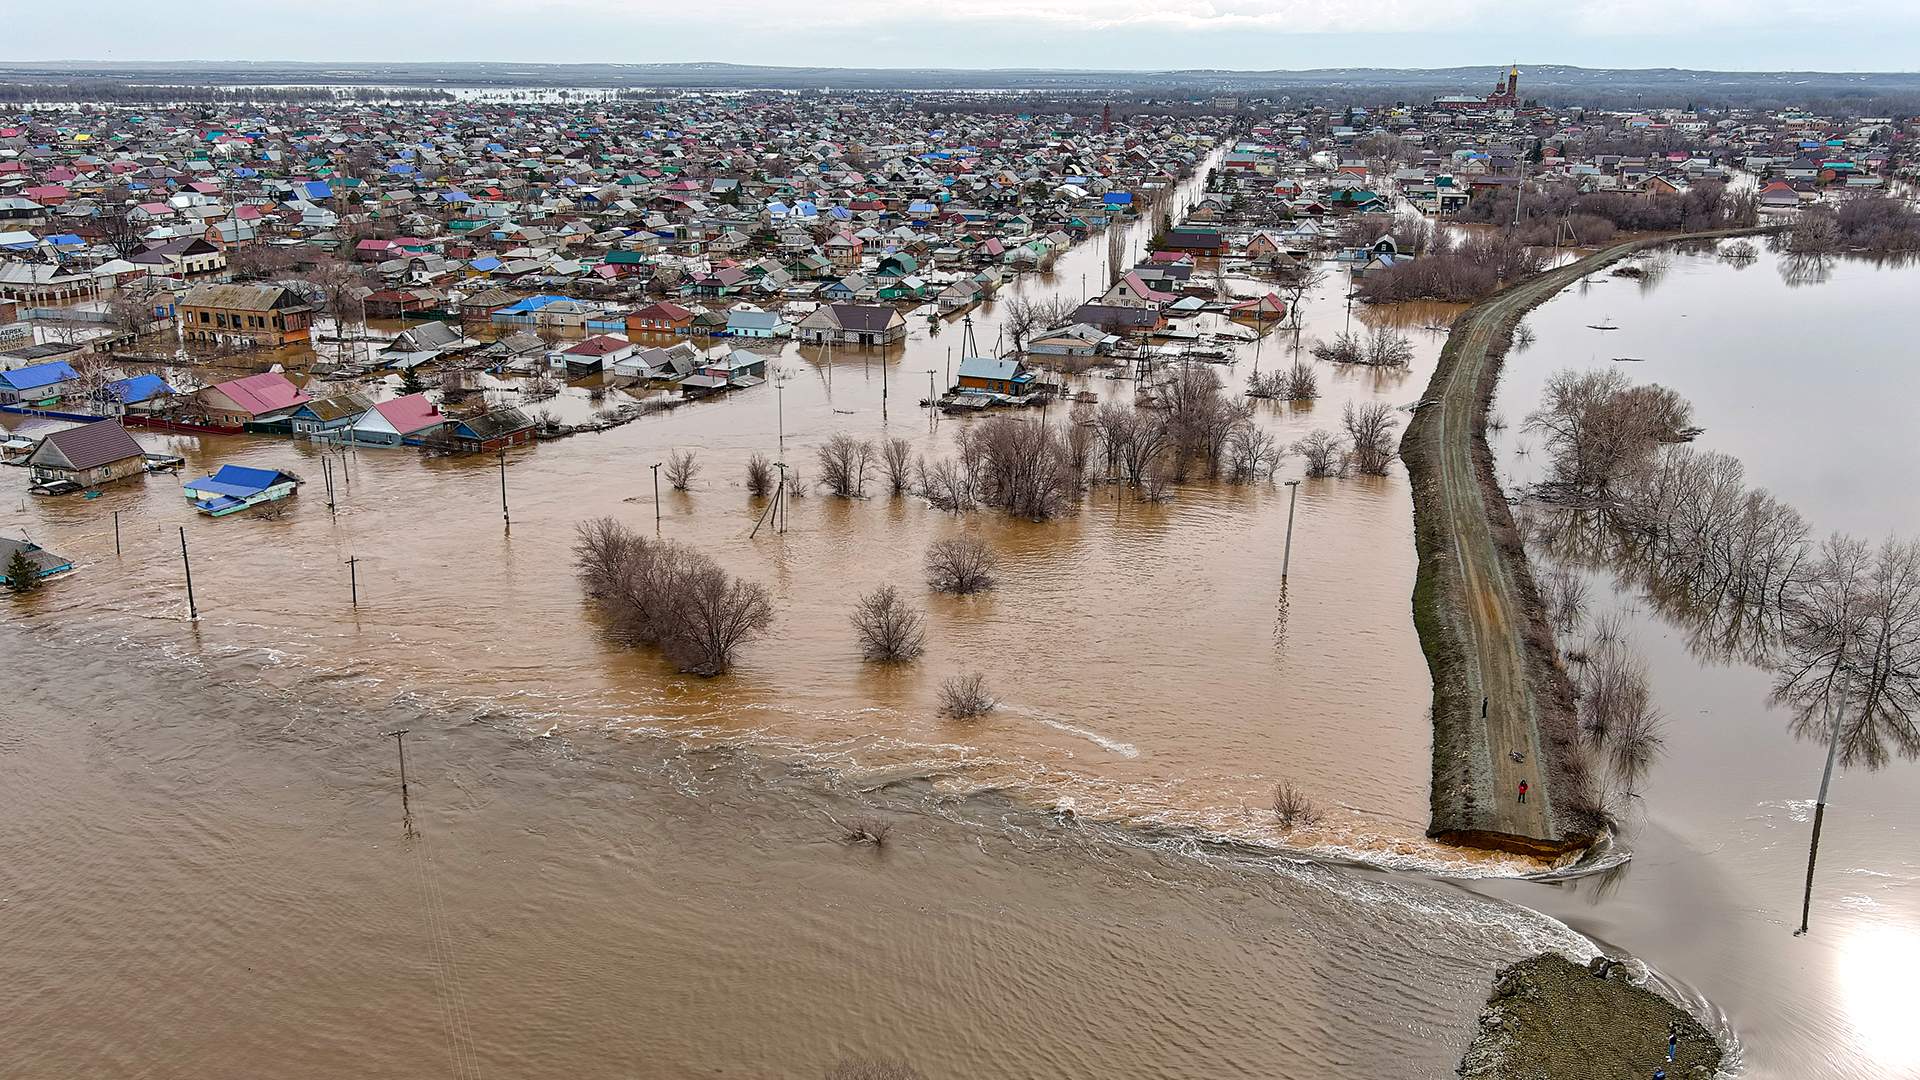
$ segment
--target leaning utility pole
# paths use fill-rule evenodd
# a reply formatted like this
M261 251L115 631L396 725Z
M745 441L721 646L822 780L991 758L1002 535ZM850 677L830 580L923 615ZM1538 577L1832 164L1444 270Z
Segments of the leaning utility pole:
M197 607L195 603L191 575L190 562L184 525L179 530L188 601L189 605L190 621L197 621Z
M1802 921L1794 936L1804 936L1809 928L1811 898L1818 847L1830 785L1836 761L1846 697L1849 687L1842 683L1840 704L1832 708L1833 717L1828 736L1828 751L1816 801L1803 901Z
M1297 478L1285 482L1290 491L1289 502L1289 509L1283 557L1282 582L1287 580L1290 561L1291 542L1293 531L1295 505L1300 482Z
M395 737L398 752L400 783L403 805L403 825L406 835L410 837L416 834L411 821L409 790L405 767L404 737L411 729L398 729L383 733L385 737Z

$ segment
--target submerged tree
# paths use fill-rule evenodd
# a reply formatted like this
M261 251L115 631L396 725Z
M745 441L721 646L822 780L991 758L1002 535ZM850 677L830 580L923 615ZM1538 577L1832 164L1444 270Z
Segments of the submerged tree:
M909 606L893 585L883 585L862 596L856 604L851 620L865 658L882 662L899 662L915 659L925 650L924 617Z
M705 554L679 542L653 539L632 530L611 518L598 518L577 525L574 553L576 570L589 597L601 604L611 617L614 631L634 643L655 646L687 672L708 676L722 674L731 667L738 646L763 634L773 621L771 595L763 585L734 579Z

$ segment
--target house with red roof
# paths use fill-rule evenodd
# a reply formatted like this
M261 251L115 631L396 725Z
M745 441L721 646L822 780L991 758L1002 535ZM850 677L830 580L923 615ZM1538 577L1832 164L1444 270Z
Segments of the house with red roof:
M668 301L660 301L629 314L626 321L627 332L631 334L644 332L661 333L685 333L691 326L694 314L690 309Z

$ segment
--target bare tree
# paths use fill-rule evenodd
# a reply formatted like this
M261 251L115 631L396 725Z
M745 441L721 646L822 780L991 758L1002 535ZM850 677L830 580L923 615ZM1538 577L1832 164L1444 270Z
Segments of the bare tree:
M1284 781L1276 785L1273 798L1273 810L1279 826L1287 832L1299 827L1310 827L1322 821L1322 814L1306 795L1290 782Z
M1227 452L1229 479L1236 483L1248 483L1272 478L1285 454L1273 434L1250 421L1236 427L1229 438Z
M882 465L891 495L899 496L907 493L912 488L913 474L913 460L911 443L907 439L895 437L883 442L881 450Z
M941 683L938 693L941 714L954 719L973 719L992 711L999 704L987 686L983 674L975 672L952 675Z
M1619 484L1650 463L1661 444L1684 441L1695 436L1690 405L1676 393L1660 385L1635 386L1617 369L1594 371L1560 371L1549 377L1540 407L1528 415L1523 430L1542 434L1553 459L1554 481L1582 497L1606 499Z
M1323 429L1315 429L1292 446L1292 452L1303 457L1306 475L1313 478L1322 478L1345 475L1349 467L1349 456L1344 442L1338 437Z
M701 469L694 450L677 450L670 452L664 465L664 472L673 490L686 491Z
M1282 293L1287 303L1289 317L1297 331L1300 326L1305 306L1310 295L1326 281L1326 272L1315 262L1299 262L1292 268L1282 288Z
M615 630L632 642L658 647L686 671L712 677L730 669L738 646L765 633L773 617L770 592L762 585L734 579L703 553L677 542L650 539L607 517L579 524L574 549L576 570L588 595L609 611Z
M764 497L771 491L774 483L772 463L763 454L756 452L750 458L746 467L746 485L750 494L757 497Z
M874 448L870 441L857 439L844 433L834 435L817 450L821 482L832 494L846 498L864 497L866 484L871 470Z
M893 585L882 585L859 599L850 618L866 659L883 662L911 661L924 651L924 617L909 606Z
M1072 457L1057 425L998 416L966 428L960 438L961 460L969 468L972 496L986 505L999 507L1011 515L1040 520L1059 514L1078 491L1081 478L1072 470Z
M1397 455L1395 436L1398 426L1390 407L1382 402L1370 402L1357 407L1350 401L1343 410L1343 422L1349 442L1354 467L1364 475L1385 475Z
M971 480L966 471L958 462L950 459L943 459L930 465L923 457L917 464L918 491L934 508L956 513L972 509L976 506Z
M930 587L936 591L962 595L988 590L996 585L991 550L981 541L973 537L962 536L938 540L929 547L926 558L926 569Z

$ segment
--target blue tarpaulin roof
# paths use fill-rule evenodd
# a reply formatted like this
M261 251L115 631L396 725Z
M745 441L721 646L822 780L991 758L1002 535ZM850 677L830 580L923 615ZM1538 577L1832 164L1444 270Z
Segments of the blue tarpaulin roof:
M292 479L280 471L224 464L215 474L183 485L187 489L194 492L241 498L257 494L279 483L288 482Z

